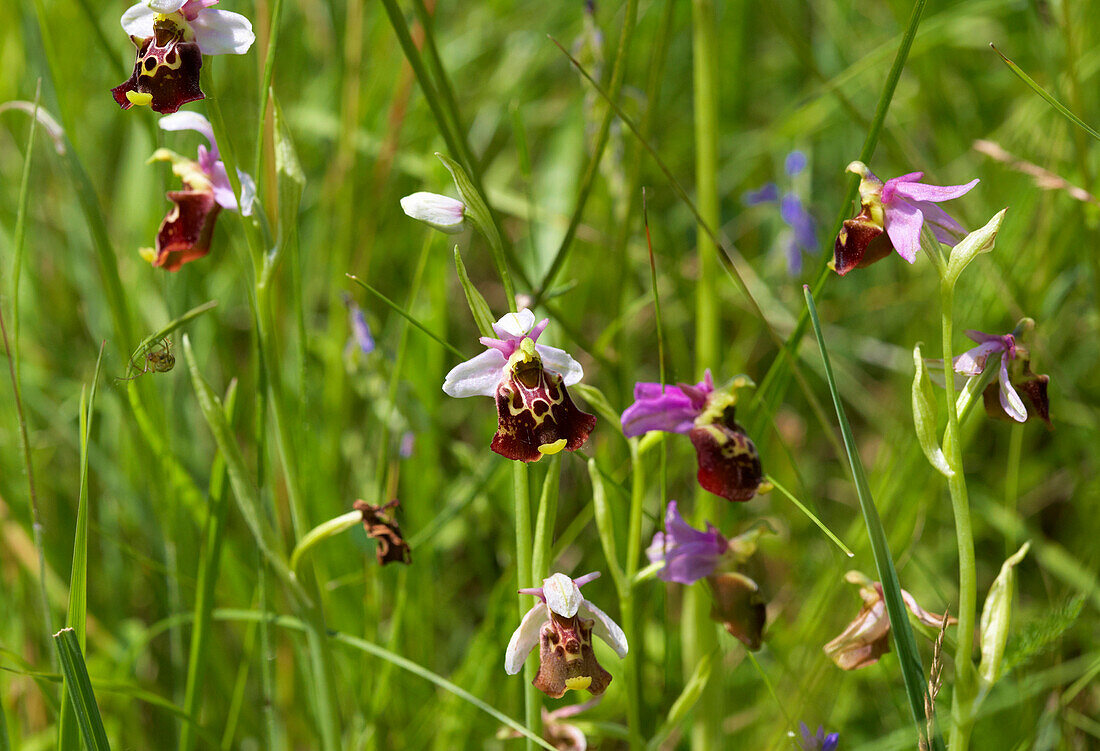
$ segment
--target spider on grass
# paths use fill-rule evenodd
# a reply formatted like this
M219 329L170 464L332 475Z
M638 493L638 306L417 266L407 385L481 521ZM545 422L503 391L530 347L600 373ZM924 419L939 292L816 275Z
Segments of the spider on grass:
M175 357L171 351L171 342L167 337L163 339L144 350L144 361L143 365L136 361L141 354L141 348L131 357L128 372L137 371L135 375L117 379L126 381L135 379L150 372L164 373L172 370L175 365Z

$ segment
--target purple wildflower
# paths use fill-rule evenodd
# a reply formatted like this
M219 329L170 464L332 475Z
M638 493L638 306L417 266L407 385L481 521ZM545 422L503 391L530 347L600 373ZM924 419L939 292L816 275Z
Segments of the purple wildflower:
M863 267L883 258L893 249L910 263L914 263L920 244L921 231L926 220L938 242L953 246L967 234L963 227L936 204L964 196L978 183L978 178L964 185L937 186L919 182L924 172L910 173L882 182L860 161L849 163L847 170L861 176L860 188L861 212L854 219L846 220L835 242L833 268L842 276L854 268Z
M345 349L345 356L353 356L357 351L366 356L375 350L376 343L369 325L362 310L347 293L343 293L343 301L348 310L348 323L350 331L348 340Z
M624 435L629 438L639 436L653 430L687 434L692 430L696 418L704 411L708 397L715 390L711 374L708 369L704 375L704 380L694 386L683 384L676 386L663 386L657 383L637 382L634 392L635 402L624 411L621 419Z
M746 193L743 197L743 203L749 206L778 203L782 220L792 231L786 242L786 248L789 274L794 275L800 273L802 266L802 253L816 254L817 248L815 220L805 206L800 196L794 190L786 191L781 197L779 187L774 183L769 183L757 190ZM808 160L803 152L796 150L788 154L785 161L785 170L788 177L793 178L803 171L807 165Z
M827 734L822 726L818 726L816 733L812 734L807 726L804 722L800 722L801 746L802 751L836 751L839 741L839 734L835 732Z
M690 584L712 574L728 550L729 542L709 521L705 532L697 530L688 524L679 513L677 502L671 499L667 507L664 532L658 531L646 551L647 556L651 562L663 561L665 565L658 573L658 577L667 582Z

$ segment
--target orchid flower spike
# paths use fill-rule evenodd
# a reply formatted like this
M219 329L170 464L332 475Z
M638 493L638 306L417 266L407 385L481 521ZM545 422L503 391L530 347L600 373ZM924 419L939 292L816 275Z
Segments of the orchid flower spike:
M195 112L180 112L160 118L160 128L169 131L192 130L204 135L210 146L198 145L197 160L189 159L167 149L158 149L149 161L169 161L172 165L173 173L183 181L184 189L167 193L167 197L175 204L160 225L156 238L155 249L142 249L141 255L154 266L176 272L183 264L208 255L216 217L222 208L250 215L256 195L255 184L250 176L238 169L242 197L240 210L224 164L220 159L212 128L206 118Z
M772 487L763 482L763 472L756 446L734 418L738 390L753 383L742 375L725 388L716 391L709 369L703 381L695 385L663 386L657 383L637 382L634 392L635 402L622 413L621 420L624 435L629 438L654 430L688 434L696 450L698 466L697 480L703 488L730 501L748 501L759 492L767 492Z
M556 573L543 580L543 587L523 589L519 593L536 596L540 600L523 617L520 625L513 634L506 651L505 666L507 674L514 675L522 670L528 654L538 645L540 666L533 685L552 698L561 698L567 690L587 690L594 695L601 695L613 677L597 663L591 639L593 634L598 636L622 658L628 654L628 645L622 629L601 610L581 595L580 587L601 575L594 571L575 580L562 573Z
M564 449L574 451L583 446L596 423L596 417L577 409L565 388L579 382L583 376L582 366L563 350L536 342L549 323L549 318L536 323L534 313L525 308L515 313L506 314L492 326L499 339L484 336L479 340L487 349L475 357L454 367L446 376L442 391L453 397L489 396L496 398L499 426L491 445L493 451L512 460L531 462Z
M843 670L853 670L874 664L884 654L890 651L890 620L887 612L884 594L881 583L872 581L861 572L850 571L844 576L848 582L859 585L863 605L858 615L842 633L823 647L823 651ZM900 591L907 608L923 623L938 630L943 622L943 616L933 614L923 610L912 595L904 589ZM950 618L948 623L956 623L956 619Z
M816 223L812 215L806 207L801 196L793 187L780 195L779 186L773 182L768 183L757 190L748 192L741 198L744 204L750 206L766 204L778 204L780 217L789 230L783 243L786 253L789 274L793 276L799 274L802 269L802 253L814 255L818 252L816 233ZM785 160L785 173L791 181L804 171L808 163L807 157L802 151L794 150L789 153Z
M863 162L853 161L846 169L862 177L859 188L861 211L856 217L845 221L834 245L834 258L830 265L838 274L843 275L855 268L862 268L884 258L893 250L910 263L914 263L919 248L922 228L926 220L938 241L952 247L967 234L962 226L936 204L961 197L970 191L980 180L975 179L965 185L937 186L919 182L924 172L914 172L881 182Z
M954 372L974 378L982 374L991 355L999 355L1000 359L997 384L989 384L983 393L983 400L987 413L994 418L1009 418L1018 422L1026 422L1033 416L1038 416L1050 427L1048 390L1048 375L1035 375L1030 368L1030 360L1027 350L1016 341L1016 335L1012 333L998 336L968 329L965 334L979 345L953 359ZM1029 413L1019 392L1023 392L1032 406L1033 412Z
M202 55L245 54L256 39L250 21L238 13L211 9L219 0L145 0L134 5L125 11L121 19L122 28L130 37L136 49L136 59L132 74L126 82L112 89L113 96L123 111L137 105L148 105L156 112L166 114L175 113L182 104L205 98L199 84Z
M401 198L400 204L406 215L447 234L459 234L465 229L465 203L442 195L426 192L418 192Z

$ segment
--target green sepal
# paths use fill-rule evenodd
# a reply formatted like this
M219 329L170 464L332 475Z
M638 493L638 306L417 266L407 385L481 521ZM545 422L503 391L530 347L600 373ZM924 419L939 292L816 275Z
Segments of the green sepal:
M948 463L938 440L937 431L937 414L932 387L920 348L919 342L913 350L915 373L912 389L912 406L917 437L923 452L931 465L946 477L953 477L955 473Z
M1014 594L1015 568L1025 556L1030 546L1030 542L1025 542L1020 549L1003 563L999 574L988 592L980 619L981 662L979 668L979 677L983 694L990 689L1002 675L1001 671L1010 622Z
M997 234L1008 208L1002 210L997 214L983 227L970 233L952 248L947 264L945 274L945 283L953 287L961 273L976 256L993 250Z

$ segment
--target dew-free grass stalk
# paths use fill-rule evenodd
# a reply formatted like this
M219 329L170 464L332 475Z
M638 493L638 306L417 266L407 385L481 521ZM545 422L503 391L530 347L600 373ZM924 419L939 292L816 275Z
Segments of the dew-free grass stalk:
M644 650L641 631L638 621L635 580L641 559L643 514L646 486L644 467L639 455L637 439L630 439L630 446L632 474L627 544L627 558L624 572L625 584L619 595L622 624L630 650L623 662L624 679L627 693L627 715L629 731L629 744L632 751L636 751L644 748L642 728L642 679Z
M720 226L717 178L718 158L718 80L717 15L713 0L692 0L695 173L696 200L701 220L697 227L696 236L699 276L695 285L695 368L697 375L720 362L718 295L717 240L710 235L709 228ZM709 617L708 595L702 586L688 587L684 594L683 645L682 667L685 679L695 671L697 664L718 645L715 626ZM708 751L717 747L723 713L721 705L721 684L717 682L704 687L691 729L691 746L694 751ZM696 494L693 518L698 522L713 518L715 510L714 496L699 489Z
M513 461L514 516L516 544L516 561L518 588L530 587L537 585L532 580L532 539L529 491L529 474L527 465L519 461ZM541 720L540 703L536 689L532 683L536 676L537 666L529 659L525 665L524 678L524 698L525 720L527 727L537 735L541 733ZM518 595L518 618L522 618L532 604L530 595ZM529 738L526 743L527 751L533 751L534 745Z

